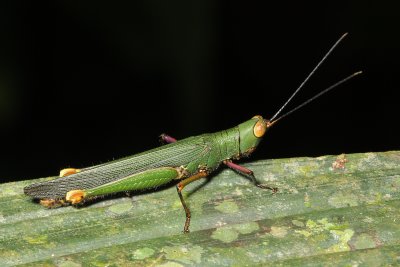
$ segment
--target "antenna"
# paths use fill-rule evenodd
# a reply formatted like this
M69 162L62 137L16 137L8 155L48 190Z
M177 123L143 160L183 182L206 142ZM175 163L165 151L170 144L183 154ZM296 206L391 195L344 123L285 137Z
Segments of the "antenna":
M283 115L282 114L279 118L269 122L268 126L270 127L271 126L279 120L285 117L302 107L308 104L312 101L331 90L343 83L362 73L362 71L358 71L347 77L341 80L322 91L313 97L309 99L293 109Z
M341 36L329 50L316 66L305 79L296 90L284 104L270 120L271 121L273 121L280 113L291 100L299 91L320 66L326 59L340 42L346 37L348 33L346 33ZM355 76L354 74L336 84L329 89L332 89L343 82ZM297 109L306 104L310 102L319 96L323 94L322 92L310 100L306 103L304 103L296 109ZM325 90L326 92L330 90ZM288 114L284 115L287 116ZM283 116L279 117L282 118Z

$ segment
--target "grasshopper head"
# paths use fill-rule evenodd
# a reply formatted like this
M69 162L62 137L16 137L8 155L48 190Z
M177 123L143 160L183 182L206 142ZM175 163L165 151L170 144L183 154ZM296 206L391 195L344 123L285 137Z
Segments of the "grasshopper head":
M273 123L259 115L257 115L249 120L243 123L239 124L238 129L239 127L240 149L240 154L248 155L253 152L258 145L264 135L268 129Z

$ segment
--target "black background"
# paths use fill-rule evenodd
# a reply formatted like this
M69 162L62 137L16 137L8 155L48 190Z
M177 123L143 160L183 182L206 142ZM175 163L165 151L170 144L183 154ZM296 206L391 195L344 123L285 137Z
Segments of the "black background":
M398 131L400 22L398 1L321 1L312 3L308 1L259 1L128 1L124 3L112 1L3 1L0 10L1 38L0 63L1 182L56 175L63 167L84 167L140 152L158 146L158 134L165 132L179 139L190 136L230 128L257 114L270 117L275 113L308 74L336 40L345 32L350 33L288 107L287 111L337 81L358 70L363 70L364 74L335 89L279 123L269 133L251 159L275 158L392 150L399 149Z

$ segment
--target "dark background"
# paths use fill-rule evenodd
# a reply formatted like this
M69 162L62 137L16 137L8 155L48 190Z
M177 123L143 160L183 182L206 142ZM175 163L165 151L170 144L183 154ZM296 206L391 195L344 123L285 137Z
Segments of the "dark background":
M260 159L393 150L399 149L398 130L400 21L398 1L320 1L312 4L307 1L266 1L262 4L250 1L211 1L127 1L123 3L112 1L2 1L0 11L1 37L0 68L1 182L57 175L59 169L70 166L80 168L140 152L158 146L158 134L165 132L179 139L190 136L230 128L257 114L270 117L275 113L337 39L345 32L350 33L288 107L287 111L342 78L358 70L363 70L364 74L337 88L279 123L269 133L251 159Z

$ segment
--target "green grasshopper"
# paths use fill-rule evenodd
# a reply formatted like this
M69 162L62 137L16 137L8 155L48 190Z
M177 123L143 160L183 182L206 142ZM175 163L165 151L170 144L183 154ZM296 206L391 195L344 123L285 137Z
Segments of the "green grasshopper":
M24 188L24 193L35 199L39 199L42 205L49 208L82 203L87 200L102 196L120 192L155 188L169 183L175 180L180 180L176 186L178 194L186 215L186 220L184 226L184 233L189 232L191 213L182 195L182 191L186 185L194 181L207 176L223 164L250 178L256 186L276 192L277 189L258 183L251 170L236 164L233 161L250 155L257 147L268 129L281 119L307 104L316 98L362 72L357 72L329 87L310 99L280 117L275 119L286 105L301 88L338 44L347 34L344 34L331 48L303 82L273 117L269 121L258 115L232 128L218 132L189 137L179 141L170 136L163 134L160 138L167 144L144 152L107 163L81 169L70 168L61 170L60 177L53 180L32 184Z

